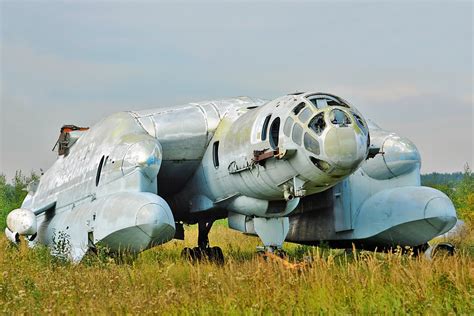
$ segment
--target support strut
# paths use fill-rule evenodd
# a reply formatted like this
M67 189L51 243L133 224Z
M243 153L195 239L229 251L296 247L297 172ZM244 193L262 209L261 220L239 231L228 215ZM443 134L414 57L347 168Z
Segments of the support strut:
M194 262L196 261L200 261L204 259L219 264L224 264L224 257L221 248L217 247L210 247L209 240L209 233L215 220L206 219L198 221L198 246L193 248L184 248L182 252L182 256Z
M209 248L209 240L208 236L214 222L214 220L203 220L198 222L198 247L202 249Z

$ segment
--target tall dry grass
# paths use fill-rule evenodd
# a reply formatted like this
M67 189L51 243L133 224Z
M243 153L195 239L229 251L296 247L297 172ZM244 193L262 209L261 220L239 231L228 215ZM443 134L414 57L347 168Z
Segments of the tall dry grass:
M188 229L186 242L174 241L143 253L131 263L117 263L106 258L89 258L80 264L75 265L52 258L46 248L29 249L24 246L18 248L10 246L4 237L0 239L0 311L5 313L54 314L154 313L163 314L259 314L265 313L298 314L318 313L331 314L397 314L401 313L420 314L474 314L474 273L473 256L467 252L469 244L453 257L441 257L432 261L399 254L380 254L368 252L357 252L349 256L345 252L287 244L291 260L305 258L310 262L298 269L291 269L278 260L264 260L255 254L255 248L259 242L257 238L242 235L218 224L210 234L211 243L222 247L227 261L222 267L207 262L192 264L179 258L182 247L195 245L198 231L194 228Z

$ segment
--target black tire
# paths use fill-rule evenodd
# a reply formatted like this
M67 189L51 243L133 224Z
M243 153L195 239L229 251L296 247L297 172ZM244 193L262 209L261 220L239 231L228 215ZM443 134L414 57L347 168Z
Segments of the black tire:
M224 264L224 256L221 248L219 247L210 247L212 248L207 248L207 251L208 257L210 261L220 265Z
M190 248L187 247L182 250L181 255L182 258L193 262L204 260L208 260L210 262L216 263L220 265L224 263L224 256L222 251L220 247L200 248L198 247Z
M274 254L282 259L286 259L287 257L287 252L282 249L278 249L274 251Z
M446 255L453 256L455 253L455 247L453 244L449 243L440 243L435 246L435 247L432 254L433 257L438 256L445 254Z
M181 257L186 260L193 261L195 260L195 254L193 249L191 248L185 247L181 252Z
M198 247L194 247L192 250L194 255L194 260L196 260L201 261L202 259L207 257L206 250Z

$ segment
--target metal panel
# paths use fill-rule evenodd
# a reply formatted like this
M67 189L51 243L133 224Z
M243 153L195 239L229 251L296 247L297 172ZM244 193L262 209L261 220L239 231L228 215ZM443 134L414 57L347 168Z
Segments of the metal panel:
M336 185L333 190L334 194L334 201L335 227L335 231L338 232L352 229L352 213L350 199L351 199L349 181L345 179L344 181Z
M206 149L208 136L207 123L207 119L201 109L195 106L189 106L178 108L173 110L155 114L153 118L155 122L156 136L163 148L163 160L190 160L201 159Z

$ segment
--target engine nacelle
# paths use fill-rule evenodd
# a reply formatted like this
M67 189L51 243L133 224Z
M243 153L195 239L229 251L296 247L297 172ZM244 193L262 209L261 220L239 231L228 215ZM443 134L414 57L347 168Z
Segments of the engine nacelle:
M377 180L386 180L398 177L409 173L421 166L421 160L419 152L415 145L408 139L397 135L393 133L382 130L376 126L370 125L371 143L380 148L381 155L377 155L372 159L368 159L362 166L362 170L370 177Z
M25 209L19 208L21 209L16 209L11 212L7 215L7 221L6 219L7 227L11 233L26 236L36 235L37 231L37 223L36 216L31 210Z

